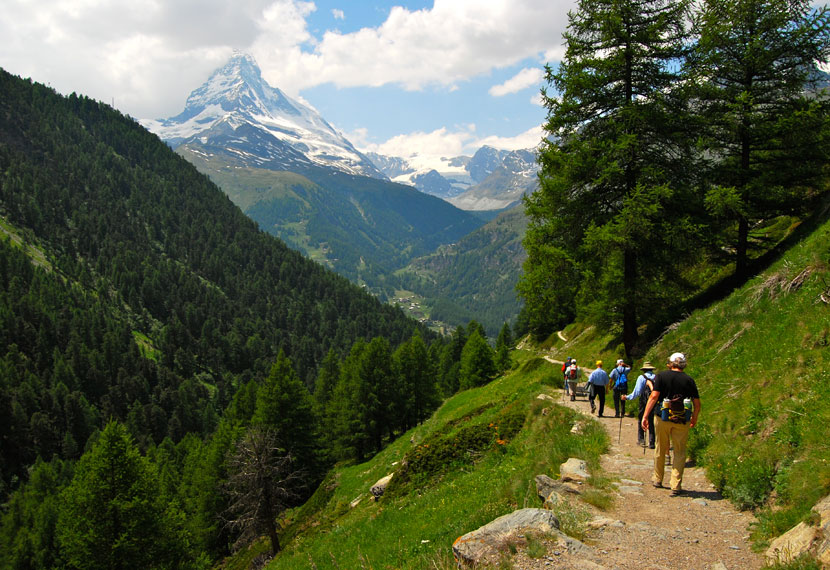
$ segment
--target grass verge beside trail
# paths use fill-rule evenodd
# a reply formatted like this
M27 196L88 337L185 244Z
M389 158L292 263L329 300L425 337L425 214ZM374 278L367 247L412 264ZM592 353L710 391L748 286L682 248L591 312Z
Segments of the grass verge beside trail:
M447 401L427 422L405 434L369 462L336 469L306 506L294 511L283 534L283 552L268 565L268 569L329 568L396 568L400 569L453 568L451 546L456 538L516 509L542 506L535 489L534 477L542 472L557 478L559 465L572 456L586 460L592 470L599 470L599 458L609 443L601 426L590 421L580 436L569 433L578 414L554 403L535 398L547 389L540 383L555 367L524 352L515 352L518 368L485 386L459 393ZM402 462L407 457L407 475L391 485L388 493L377 502L370 500L369 489L378 479L392 472L403 473Z

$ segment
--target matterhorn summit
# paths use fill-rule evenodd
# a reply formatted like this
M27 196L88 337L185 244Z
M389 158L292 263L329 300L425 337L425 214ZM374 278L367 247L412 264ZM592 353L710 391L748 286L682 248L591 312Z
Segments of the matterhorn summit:
M183 145L198 153L227 155L243 166L300 172L313 168L331 168L351 174L387 178L376 167L312 108L287 96L280 90L269 85L262 77L260 69L252 55L237 51L223 67L215 71L205 83L191 93L181 114L167 119L143 120L142 124L174 148Z

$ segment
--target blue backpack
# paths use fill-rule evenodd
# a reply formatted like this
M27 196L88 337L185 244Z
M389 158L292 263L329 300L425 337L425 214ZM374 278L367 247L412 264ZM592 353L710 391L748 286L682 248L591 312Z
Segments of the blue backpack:
M614 389L618 390L623 389L627 389L627 373L623 367L623 371L620 370L620 367L617 367L618 376L616 380L614 385Z

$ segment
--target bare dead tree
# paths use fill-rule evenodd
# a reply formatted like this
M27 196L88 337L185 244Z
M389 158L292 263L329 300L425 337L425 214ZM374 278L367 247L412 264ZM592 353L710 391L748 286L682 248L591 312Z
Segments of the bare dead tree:
M235 545L239 547L263 535L267 535L271 543L271 555L275 555L281 550L277 531L277 518L298 499L305 482L304 472L294 469L292 455L280 448L274 431L263 427L256 426L249 429L229 454L227 464L230 477L224 488L231 501L225 515L227 525L241 533Z

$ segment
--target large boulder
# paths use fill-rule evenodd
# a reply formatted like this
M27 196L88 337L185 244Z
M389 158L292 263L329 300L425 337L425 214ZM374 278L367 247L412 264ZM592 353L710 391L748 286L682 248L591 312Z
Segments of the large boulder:
M583 482L589 479L590 475L587 469L587 463L583 460L575 458L570 458L564 463L560 465L560 474L562 481L570 481Z
M559 531L559 522L556 516L549 510L533 508L525 508L500 517L485 525L458 538L454 543L452 549L458 563L475 564L495 560L500 554L512 545L520 544L528 534L546 535Z

